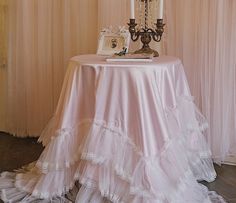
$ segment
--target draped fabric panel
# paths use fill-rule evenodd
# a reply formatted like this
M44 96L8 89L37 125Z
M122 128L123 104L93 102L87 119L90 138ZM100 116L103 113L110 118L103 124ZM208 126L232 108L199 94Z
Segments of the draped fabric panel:
M130 5L130 1L124 0L118 0L120 1L114 0L100 0L98 6L98 21L99 29L102 29L103 27L116 26L122 26L127 25L129 19Z
M94 53L96 49L97 35L97 25L96 21L97 15L97 0L89 0L85 1L81 0L38 0L34 1L30 0L8 0L9 14L9 45L8 86L7 88L8 94L7 122L6 127L7 131L18 136L38 136L52 115L57 103L63 80L65 71L69 58L75 55L86 53Z
M7 5L7 1L5 0L0 0L0 129L3 129L5 125L5 121L6 113L5 109L6 103L6 97L7 99L6 92L6 88L7 80L6 76L7 72L6 68L7 62L7 14L8 10Z
M8 11L7 4L6 0L0 0L0 68L2 68L6 65L7 61L7 18L7 13Z
M210 126L208 130L208 141L212 149L214 160L219 163L225 160L226 156L236 156L236 64L236 12L236 0L217 0L213 1L199 0L175 0L177 1L166 0L166 19L167 29L164 41L165 51L168 55L174 55L180 57L184 64L185 69L195 101L199 106L209 122Z

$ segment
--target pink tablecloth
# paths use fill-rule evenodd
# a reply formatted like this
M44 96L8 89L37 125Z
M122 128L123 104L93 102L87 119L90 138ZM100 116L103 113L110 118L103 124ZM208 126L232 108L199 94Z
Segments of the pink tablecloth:
M211 155L202 132L207 126L204 118L195 107L188 85L180 59L165 56L157 58L152 62L106 62L104 57L93 55L83 55L72 58L69 64L57 109L53 117L39 139L46 147L39 159L21 172L15 173L3 173L0 184L2 199L26 202L35 201L43 197L45 202L67 202L69 198L66 194L72 195L68 191L73 188L74 198L79 203L86 203L90 202L97 203L106 201L129 203L190 203L211 202L208 190L196 181L199 180L213 181L216 176L211 159ZM74 184L77 180L81 185L78 193L78 188Z

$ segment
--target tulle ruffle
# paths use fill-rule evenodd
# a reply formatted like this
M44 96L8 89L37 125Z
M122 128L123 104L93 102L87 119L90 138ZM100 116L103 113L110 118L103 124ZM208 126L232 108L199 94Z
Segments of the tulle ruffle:
M192 185L191 188L197 188L193 191L197 192L199 187L195 176L204 175L200 179L214 180L215 174L210 158L202 158L191 151L186 142L186 138L187 134L175 138L166 143L161 152L158 156L150 157L145 157L128 137L98 122L92 123L89 122L79 126L81 131L77 133L83 137L75 136L68 138L66 135L54 137L48 145L34 167L26 173L17 173L15 180L15 187L20 190L39 198L43 198L47 199L56 196L62 196L68 192L73 186L77 179L84 187L95 188L99 191L102 196L106 197L114 202L149 202L158 200L171 202L173 200L168 200L169 192L178 195L184 188L190 188L186 185ZM63 147L63 155L57 151ZM6 199L8 192L2 191ZM75 154L76 156L71 158L70 154ZM199 194L192 194L192 196L199 196ZM87 139L82 139L85 134Z
M158 154L151 156L146 156L143 152L142 147L135 144L128 134L119 128L104 121L89 118L82 120L75 126L58 130L57 125L57 118L53 118L39 140L46 146L39 159L29 167L15 173L10 173L6 172L1 174L0 181L1 198L6 202L70 202L71 198L66 198L70 191L75 191L72 200L81 203L86 203L90 202L99 203L111 202L120 203L178 203L189 202L193 203L218 201L223 203L225 201L213 193L208 194L208 190L196 181L199 180L213 181L216 176L212 162L210 152L202 132L206 126L205 120L197 110L186 112L186 106L190 105L188 109L194 109L192 101L188 99L184 99L179 101L177 106L166 109L166 116L168 123L171 127L169 139L160 149ZM186 119L187 113L193 114L193 119ZM81 185L76 187L77 180ZM178 111L182 112L180 115Z

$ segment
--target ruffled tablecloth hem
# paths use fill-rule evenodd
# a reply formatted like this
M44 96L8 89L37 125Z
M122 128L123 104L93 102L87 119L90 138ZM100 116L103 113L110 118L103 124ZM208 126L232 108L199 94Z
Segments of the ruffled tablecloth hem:
M46 164L42 160L47 160L47 155L55 156L52 149L58 149L60 143L64 143L70 139L65 139L67 136L58 136L51 140L50 144L45 149L43 154L37 162L15 173L10 173L6 172L1 174L0 182L1 198L6 202L31 202L32 198L39 199L45 199L39 201L65 202L69 201L65 196L74 186L75 182L78 181L83 185L77 196L77 202L82 203L88 203L83 199L94 197L94 192L88 197L92 189L95 193L100 195L101 201L105 201L102 197L105 197L113 202L122 202L126 203L137 202L147 203L166 202L205 202L208 198L208 191L203 192L196 179L201 179L209 181L213 181L216 176L211 160L209 151L198 153L189 149L186 137L192 134L187 134L171 139L162 149L159 155L151 157L144 156L135 145L125 136L115 130L94 122L90 123L84 122L85 132L90 129L89 135L83 142L74 144L79 146L77 154L78 160L74 159L71 163L62 165L54 162ZM91 190L82 195L82 190ZM73 148L72 142L67 144ZM100 143L94 146L91 144L93 143ZM198 136L200 140L204 137ZM204 157L200 156L204 153ZM100 146L99 148L93 147Z

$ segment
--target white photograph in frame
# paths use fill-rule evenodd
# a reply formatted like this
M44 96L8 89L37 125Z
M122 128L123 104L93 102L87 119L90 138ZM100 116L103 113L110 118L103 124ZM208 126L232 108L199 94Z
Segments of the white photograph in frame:
M109 56L119 52L123 51L124 48L126 48L126 53L128 52L130 40L130 35L129 31L123 28L121 28L116 32L112 31L112 29L105 29L102 31L101 31L98 44L97 54L100 55L105 55Z

